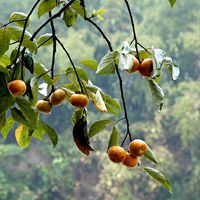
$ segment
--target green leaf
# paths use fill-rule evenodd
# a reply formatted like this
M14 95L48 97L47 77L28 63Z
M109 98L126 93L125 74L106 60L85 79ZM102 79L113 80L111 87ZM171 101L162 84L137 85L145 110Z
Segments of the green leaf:
M14 68L11 70L9 70L9 74L11 78L13 74L13 72L15 70L14 77L13 75L13 80L17 80L21 78L21 71L22 67L21 66L21 62L20 61L16 63L15 68L15 69Z
M31 39L24 39L22 43L22 47L23 46L27 48L32 52L35 53L37 52L37 46L35 42L30 40Z
M17 56L18 51L17 48L14 48L11 53L10 56L10 62L13 63L13 60L14 62Z
M38 11L38 17L40 17L45 14L49 12L59 5L60 3L60 1L58 0L44 0L39 4Z
M88 137L92 137L99 133L100 132L107 127L108 124L112 123L112 120L106 119L107 120L102 120L94 122L91 126L89 130Z
M24 97L17 97L16 99L16 103L17 103L21 111L26 118L26 120L30 123L33 128L35 128L35 127L37 123L37 114L35 110L32 106L31 102L29 101Z
M56 146L58 141L58 137L56 132L55 129L53 129L50 125L45 123L41 121L40 120L41 125L45 130L46 133L50 139L52 143L54 148L56 147L54 146Z
M53 42L52 37L52 33L47 33L45 34L40 36L38 40L37 41L37 45L40 46L47 46L52 44Z
M6 67L0 65L0 72L5 73L3 74L8 74L9 73Z
M31 141L31 137L30 137L28 128L21 124L20 124L16 130L15 131L15 137L17 142L20 147L24 149L25 148L29 146Z
M12 117L10 117L6 119L6 124L5 125L1 131L2 135L3 135L4 139L6 139L9 132L13 126L15 122Z
M82 118L83 113L84 109L77 109L79 110L75 110L72 115L72 123L75 125L79 120L80 119Z
M144 157L145 158L148 160L152 161L153 163L158 164L159 162L155 155L153 151L148 147L147 151L145 152Z
M63 19L67 27L70 27L76 24L77 18L77 13L73 8L69 7L67 8L66 8L63 14Z
M0 132L6 124L6 112L4 112L0 114Z
M151 79L149 80L148 81L149 87L151 91L152 95L154 98L158 106L158 109L161 110L163 105L164 93L161 87L152 79Z
M24 37L22 42L22 46L23 46L29 49L30 51L35 52L37 51L37 46L35 42L30 40L31 36L32 36L31 33L26 30L24 34ZM10 33L11 37L12 40L16 41L20 41L22 35L23 29L23 28L15 26L10 26L12 27L8 27L7 29Z
M96 71L98 66L98 64L96 60L81 60L80 63L81 64L91 69Z
M25 13L21 12L14 12L10 15L9 20L9 22L16 21L17 21L18 22L15 22L18 26L23 27L24 27L25 20L27 16ZM30 20L28 20L27 24L27 28L30 24ZM24 20L22 21L18 21L16 20Z
M157 70L161 69L165 58L165 52L161 49L153 49L154 53L154 56L156 64L156 70Z
M34 61L31 53L26 53L25 52L24 57L23 59L25 68L27 68L30 72L32 75L34 72Z
M10 93L8 89L7 84L6 75L5 74L0 72L0 97L10 96Z
M104 93L103 94L103 98L106 104L107 107L109 105L113 107L113 109L117 111L117 112L121 112L122 110L121 106L118 99L116 98L112 98L108 95Z
M144 167L143 170L144 168L145 172L156 180L164 186L162 187L165 187L171 194L172 192L172 187L170 183L165 177L164 175L157 170L153 168L149 167Z
M9 46L11 38L10 32L6 29L0 29L0 45L1 43L0 48L0 58L9 48Z
M0 59L0 65L4 67L8 67L6 66L10 65L10 58L6 55L5 54L1 56Z
M168 0L172 8L175 4L176 2L176 0Z
M48 84L51 85L53 84L53 80L52 80L50 75L49 74L48 70L44 67L45 66L39 63L34 63L34 73L38 76L42 75L41 78L43 80Z
M68 67L65 71L67 79L71 82L77 82L77 78L74 70L73 67L69 66L71 67ZM83 68L79 67L76 66L76 70L81 80L86 81L84 82L88 82L88 77L86 72Z
M45 130L42 123L39 121L38 120L37 126L32 135L34 137L40 140L42 140L45 134Z
M165 57L164 64L164 66L168 67L168 70L170 75L172 79L173 80L177 80L180 74L180 70L178 66L175 65L170 57Z
M25 117L23 114L18 108L15 107L10 109L11 111L12 118L19 123L24 125L30 128L30 129L34 129L34 128Z
M96 74L97 73L101 75L107 75L114 74L115 72L115 68L116 60L118 59L119 55L120 54L116 51L112 51L114 52L110 52L105 55L101 60L97 68Z
M98 17L99 20L103 21L104 19L101 15L105 13L107 10L103 9L99 9L98 11L94 10L93 11L91 17Z
M109 150L109 148L113 146L117 146L119 142L119 131L117 125L114 125L112 131L109 141L108 147L107 150Z
M13 97L11 96L3 96L5 97L0 97L0 113L2 113L6 111L8 109L13 106L15 102Z
M6 29L9 31L9 32L11 36L11 39L15 41L20 41L22 35L23 29L23 28L15 26L11 26ZM26 30L24 36L24 38L25 40L30 39L31 35L32 37L31 33Z
M83 11L83 8L81 4L80 0L75 0L71 5L71 6L78 14L84 18L84 12L85 9L85 13L87 17L87 11L85 7L84 9Z

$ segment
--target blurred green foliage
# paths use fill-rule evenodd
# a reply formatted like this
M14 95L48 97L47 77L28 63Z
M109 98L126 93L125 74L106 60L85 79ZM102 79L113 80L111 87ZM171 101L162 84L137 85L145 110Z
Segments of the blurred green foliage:
M162 83L166 96L162 113L157 113L144 80L137 75L131 75L123 74L123 81L125 93L131 124L131 130L134 136L144 138L156 153L160 161L160 170L166 174L173 186L173 194L171 195L145 174L139 168L130 170L110 162L105 154L106 146L111 130L104 131L96 138L91 141L96 150L93 155L87 158L78 152L72 140L71 122L70 115L72 111L66 104L54 110L51 116L45 117L56 129L59 133L59 142L56 149L52 149L49 141L33 141L29 149L21 151L14 143L14 139L11 135L5 143L0 145L0 200L7 200L80 200L115 200L147 200L172 200L195 200L199 199L200 193L198 184L200 180L200 142L199 138L200 132L200 64L199 60L200 42L199 38L200 32L200 11L200 0L194 0L190 2L184 0L178 1L174 8L170 8L167 1L161 3L159 0L145 0L141 2L137 1L130 1L136 22L136 28L139 40L145 47L152 46L164 49L177 63L181 69L180 79L175 84L168 81L169 77L164 75ZM80 19L74 28L66 28L59 19L56 27L62 40L66 45L76 63L80 60L94 58L100 61L101 57L107 52L105 43L96 31ZM132 36L129 18L123 1L96 1L88 3L89 8L108 10L104 15L105 21L98 22L109 36L116 49L120 49L124 40L131 40ZM0 22L4 23L12 11L27 11L34 2L30 0L25 1L12 0L8 1L0 1ZM109 78L94 76L89 70L91 80L103 88L114 97L121 97L115 75ZM56 64L61 70L66 68L70 63L62 52L56 58ZM48 65L51 48L44 48L40 50L40 60ZM101 118L101 114L94 113L91 107L90 116L90 122L94 118ZM125 124L119 123L122 136L125 129ZM34 23L37 17L35 13L31 19ZM43 32L48 31L49 27Z

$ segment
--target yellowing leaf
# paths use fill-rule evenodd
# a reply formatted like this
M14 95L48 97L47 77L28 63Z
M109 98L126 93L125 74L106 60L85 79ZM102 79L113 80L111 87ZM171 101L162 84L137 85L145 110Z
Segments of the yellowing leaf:
M30 144L30 138L28 130L28 128L21 124L20 124L16 130L15 131L15 137L18 144L21 148L25 148L29 146Z
M97 109L98 110L102 112L107 112L107 109L104 101L99 90L98 89L94 98L93 97L93 102L95 105L95 106Z

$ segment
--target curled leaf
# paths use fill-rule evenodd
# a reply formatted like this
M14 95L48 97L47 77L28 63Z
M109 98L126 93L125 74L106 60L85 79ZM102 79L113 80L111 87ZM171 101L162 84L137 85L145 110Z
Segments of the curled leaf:
M74 141L76 144L79 150L83 153L88 156L90 153L90 151L94 151L92 147L90 145L89 138L87 132L87 122L86 117L83 116L82 118L78 120L78 122L74 125L73 130L73 137Z
M94 98L93 97L93 102L95 105L95 106L97 109L98 110L102 112L107 112L107 109L104 101L99 90L97 90L97 91Z

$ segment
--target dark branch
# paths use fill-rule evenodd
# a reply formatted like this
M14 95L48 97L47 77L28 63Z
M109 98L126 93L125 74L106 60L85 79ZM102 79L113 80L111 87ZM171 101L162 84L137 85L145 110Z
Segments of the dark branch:
M21 48L24 37L28 22L29 18L40 1L41 0L37 0L35 4L34 4L32 8L25 19L24 24L24 25L21 38L20 39L20 40L17 53L14 63L14 68L12 76L12 80L13 79L16 69L16 63L20 53L20 48ZM22 58L22 70L21 70L22 72L21 75L23 79L23 56ZM25 49L22 50L24 54L25 50Z
M31 40L33 41L36 36L49 22L54 19L58 17L60 17L60 15L64 12L66 8L70 6L75 0L72 0L66 4L61 10L60 8L60 12L59 10L56 14L53 15L44 22L34 33L30 39Z
M127 7L128 12L130 17L132 27L134 42L135 40L135 46L136 52L139 62L140 62L139 52L138 49L138 45L137 47L138 43L137 37L136 33L135 26L132 14L129 3L128 4L128 0L124 0L125 3Z
M53 46L52 56L51 71L51 77L53 81L54 78L54 70L55 62L56 48L56 33L54 24L53 20L53 18L50 22L52 32ZM51 12L49 12L49 18L53 17L52 16ZM54 85L52 85L52 93L54 90Z
M124 111L127 127L127 135L125 136L126 138L128 134L131 142L132 140L132 139L129 127L129 121L127 112L125 99L123 89L123 84L122 79L120 74L119 69L117 64L115 64L115 67L116 71L119 81L121 96L122 101L123 105ZM90 23L100 32L102 36L105 40L106 41L110 51L112 52L113 50L110 40L109 40L103 31L96 23L91 20L91 18L88 18L86 15L85 8L85 4L84 0L81 0L81 4L83 8L84 15L84 19Z
M79 76L75 66L70 55L67 50L59 39L56 37L57 42L59 43L61 47L64 51L68 57L68 58L72 65L74 71L77 78L77 80L80 86L82 94L83 92L84 94L83 86L84 86Z

